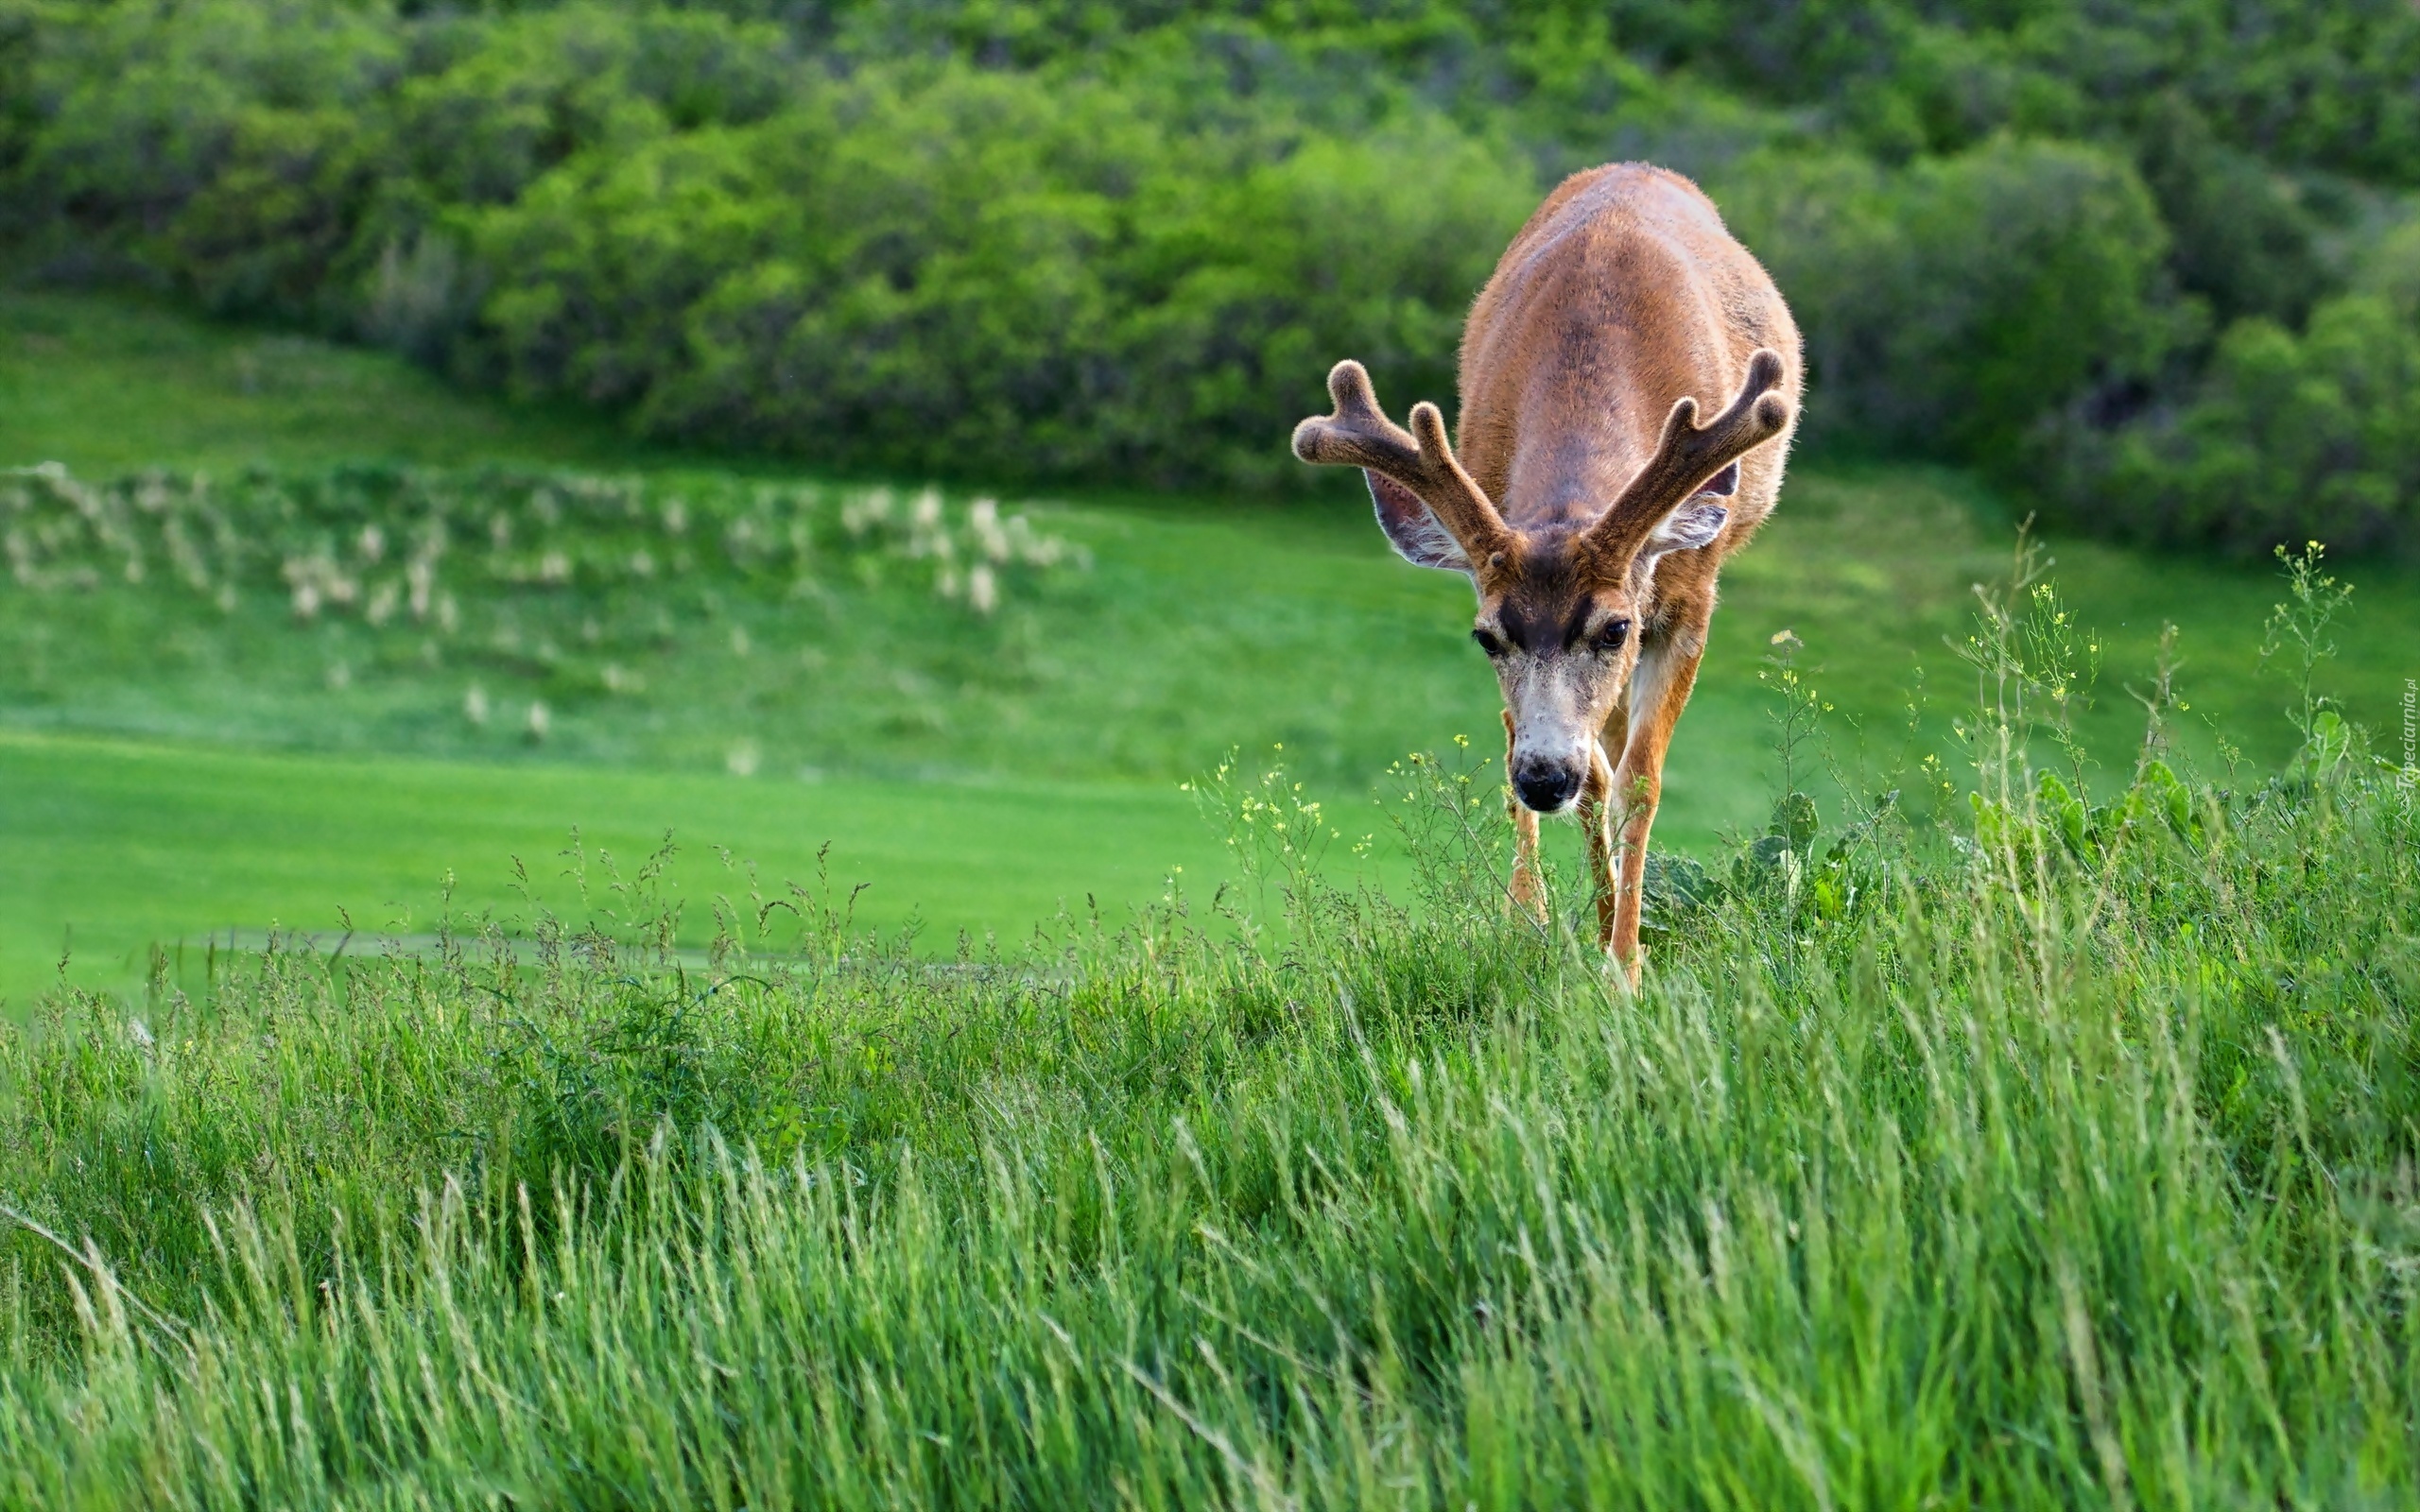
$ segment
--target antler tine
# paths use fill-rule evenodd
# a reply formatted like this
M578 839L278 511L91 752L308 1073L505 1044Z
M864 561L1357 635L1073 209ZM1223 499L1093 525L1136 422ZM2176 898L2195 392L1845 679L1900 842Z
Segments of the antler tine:
M1305 418L1294 430L1291 449L1306 463L1354 466L1382 473L1415 492L1476 561L1500 547L1509 531L1490 499L1455 459L1438 406L1424 401L1412 408L1410 433L1390 421L1378 405L1365 368L1348 358L1333 367L1327 382L1335 411L1329 416Z
M1770 349L1759 349L1751 356L1745 380L1731 404L1704 428L1695 424L1699 403L1691 396L1677 400L1668 417L1655 453L1630 482L1592 533L1600 545L1635 545L1710 477L1747 452L1780 434L1790 421L1791 405L1786 397L1776 391L1785 371L1780 355Z
M1335 410L1330 416L1306 418L1296 427L1291 443L1296 455L1307 463L1371 467L1412 487L1423 471L1417 443L1409 434L1389 421L1377 404L1366 369L1357 361L1346 359L1334 366L1326 381Z

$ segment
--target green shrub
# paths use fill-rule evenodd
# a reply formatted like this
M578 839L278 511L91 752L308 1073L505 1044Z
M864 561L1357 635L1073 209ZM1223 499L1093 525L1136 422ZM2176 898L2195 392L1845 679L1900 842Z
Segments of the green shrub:
M2221 323L2256 316L2297 325L2337 283L2319 249L2325 228L2304 191L2257 156L2220 141L2205 118L2187 101L2169 94L2148 105L2138 134L2143 176L2171 233L2169 265L2179 284L2187 293L2204 299Z
M2365 0L2030 0L2026 4L1943 7L1895 0L1616 0L1611 28L1628 48L1665 66L1685 67L1769 98L1824 109L1864 146L1889 157L1957 150L2002 130L2082 136L2135 129L2144 103L2171 94L2207 119L2222 143L2287 166L2327 168L2405 185L2420 182L2420 19L2409 8Z
M56 255L87 257L112 244L183 284L217 308L257 314L309 315L342 254L378 167L371 120L403 59L405 39L374 14L332 7L210 0L164 21L116 8L44 26L34 77L43 122L23 167L23 187L56 218L37 231L37 243Z
M2165 231L2148 194L2126 163L2091 147L1999 139L1967 152L1888 171L1858 157L1769 153L1744 163L1719 183L1735 224L1794 302L1806 334L1810 373L1809 421L1819 429L1924 454L2013 464L2038 420L2102 385L2152 373L2179 332L2175 314L2158 300Z
M698 301L686 326L690 340L641 413L658 430L816 449L900 468L1132 477L1170 484L1288 481L1296 472L1280 441L1337 354L1359 353L1404 393L1450 395L1461 308L1535 194L1522 166L1434 123L1357 143L1312 136L1282 155L1172 131L1120 91L959 73L912 96L879 99L847 130L803 129L765 159L820 165L786 177L765 260L744 263Z
M2228 329L2200 387L2187 403L2122 432L2078 489L2109 525L2145 540L2216 545L2247 555L2313 537L2348 550L2378 549L2411 541L2420 528L2420 330L2382 297L2358 293L2324 301L2300 335L2267 319L2249 319Z

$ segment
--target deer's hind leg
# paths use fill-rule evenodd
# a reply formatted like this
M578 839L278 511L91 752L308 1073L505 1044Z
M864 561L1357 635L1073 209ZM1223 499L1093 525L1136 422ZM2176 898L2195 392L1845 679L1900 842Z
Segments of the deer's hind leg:
M1600 943L1635 987L1641 971L1639 929L1649 836L1660 799L1662 771L1673 730L1689 697L1702 661L1711 603L1666 634L1644 646L1626 691L1619 733L1609 725L1608 735L1621 741L1621 753L1610 779L1615 850L1617 857L1611 907L1600 904Z

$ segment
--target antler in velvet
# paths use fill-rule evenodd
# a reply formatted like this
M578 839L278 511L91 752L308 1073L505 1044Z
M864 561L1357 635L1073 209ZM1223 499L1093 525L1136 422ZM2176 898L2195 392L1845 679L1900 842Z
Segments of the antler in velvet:
M1749 451L1779 435L1789 423L1790 402L1776 390L1785 373L1781 356L1770 349L1758 349L1750 358L1746 379L1730 405L1703 429L1695 424L1699 402L1688 396L1677 401L1668 414L1656 450L1590 532L1590 545L1600 554L1624 556L1636 550L1668 516L1717 473Z
M1378 407L1367 372L1358 362L1349 359L1337 363L1327 380L1335 412L1301 421L1292 437L1294 454L1305 462L1360 467L1385 475L1417 493L1476 565L1507 547L1512 535L1488 497L1454 457L1438 406L1424 401L1410 410L1411 431L1393 425Z

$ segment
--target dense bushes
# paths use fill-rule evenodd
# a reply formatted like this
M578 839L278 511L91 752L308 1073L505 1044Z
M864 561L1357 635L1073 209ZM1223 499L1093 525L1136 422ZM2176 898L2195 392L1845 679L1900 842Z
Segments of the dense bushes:
M1274 444L1334 352L1358 351L1423 391L1448 390L1461 305L1530 199L1518 167L1430 122L1366 143L1313 136L1281 158L1250 137L1187 132L1120 89L951 69L916 89L867 80L755 129L664 137L626 157L579 159L473 223L474 247L498 282L485 308L495 355L517 384L633 404L651 429L835 452L893 466L973 472L1268 480L1292 464Z
M1718 179L1736 231L1759 249L1796 305L1820 388L1809 410L1820 431L1847 431L1894 448L1954 456L2002 458L2018 454L2028 430L2045 410L2099 386L2152 373L2179 333L2175 314L2156 301L2166 232L2142 184L2124 163L2090 146L1998 139L1967 152L1889 172L1861 158L1772 151Z
M2301 336L2265 318L2246 321L2229 330L2198 393L2187 404L2120 437L2108 462L2083 473L2108 491L2110 509L2120 527L2155 539L2197 539L2251 548L2299 532L2352 548L2376 548L2420 535L2420 333L2384 299L2355 294L2322 303Z
M1361 356L1390 396L1449 395L1458 322L1498 247L1555 174L1613 156L1654 156L1700 176L1794 300L1811 342L1810 438L1930 454L2057 484L2079 515L2147 537L2253 545L2325 528L2376 547L2411 540L2403 472L2372 454L2322 466L2371 502L2353 509L2245 483L2244 438L2285 418L2235 422L2263 350L2342 345L2304 319L2362 279L2400 203L2371 186L2420 183L2419 22L2397 8L2190 6L2153 24L2126 9L2051 4L1952 26L1885 0L1780 8L1752 0L1476 12L1446 2L1303 16L1221 3L1132 9L842 4L809 11L567 7L465 14L291 0L211 0L168 10L9 0L0 65L18 84L0 145L20 261L55 273L142 274L228 312L302 320L403 349L468 379L614 406L647 430L898 471L1270 486L1302 480L1281 444L1335 356ZM2328 423L2379 433L2377 410Z
M2077 134L2133 125L2146 106L2170 94L2207 118L2228 142L2288 164L2326 167L2410 184L2420 173L2420 102L2411 86L2420 70L2420 17L2390 0L2176 0L2111 4L2101 0L2028 0L2025 4L1942 6L1897 0L1617 0L1615 28L1635 50L1663 63L1689 65L1770 97L1827 105L1855 136L1885 154L1953 149L2003 129Z
M222 310L312 318L517 387L630 408L649 431L795 450L837 460L942 472L1269 482L1294 472L1280 443L1336 354L1356 352L1406 391L1449 393L1461 309L1536 194L1527 163L1422 111L1350 134L1312 125L1287 101L1226 98L1178 69L1142 83L980 71L960 64L864 70L845 79L787 57L780 32L711 18L567 9L494 22L392 24L221 3L164 22L121 13L66 35L54 120L26 174L60 216L43 251L55 262L113 248ZM215 87L182 95L164 81L193 71Z

